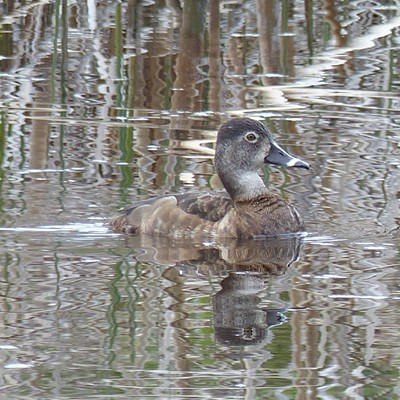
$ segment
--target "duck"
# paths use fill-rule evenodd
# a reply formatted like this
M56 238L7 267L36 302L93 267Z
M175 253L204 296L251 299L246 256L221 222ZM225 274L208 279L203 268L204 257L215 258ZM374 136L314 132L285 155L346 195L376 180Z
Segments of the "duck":
M309 164L285 151L274 139L268 129L260 122L254 119L246 118L233 118L221 125L217 135L214 162L216 172L225 190L224 192L215 192L185 193L155 197L140 202L111 219L110 226L113 231L128 234L167 236L176 239L209 238L237 238L278 237L282 235L305 233L305 224L293 205L276 193L270 192L259 174L259 170L266 164L298 168L309 169Z

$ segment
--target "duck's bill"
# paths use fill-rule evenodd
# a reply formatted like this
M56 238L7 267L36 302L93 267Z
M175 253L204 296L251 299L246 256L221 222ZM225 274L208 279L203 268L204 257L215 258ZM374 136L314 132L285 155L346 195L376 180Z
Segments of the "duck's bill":
M271 148L268 154L264 159L264 162L276 165L287 167L296 167L308 169L310 168L309 164L304 161L289 154L276 143L271 141Z

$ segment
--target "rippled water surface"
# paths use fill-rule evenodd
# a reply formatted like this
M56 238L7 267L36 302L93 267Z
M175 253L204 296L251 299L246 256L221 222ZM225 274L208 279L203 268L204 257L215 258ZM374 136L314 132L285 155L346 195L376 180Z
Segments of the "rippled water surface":
M121 2L0 1L0 397L12 399L104 398L173 399L394 399L400 398L400 307L399 207L400 189L400 6L399 2L245 1L200 0ZM223 121L243 114L263 121L282 145L311 164L311 171L293 171L271 167L263 172L269 187L294 203L307 223L308 237L279 240L188 242L146 237L125 237L108 231L106 221L122 207L157 194L221 189L212 162L216 131Z

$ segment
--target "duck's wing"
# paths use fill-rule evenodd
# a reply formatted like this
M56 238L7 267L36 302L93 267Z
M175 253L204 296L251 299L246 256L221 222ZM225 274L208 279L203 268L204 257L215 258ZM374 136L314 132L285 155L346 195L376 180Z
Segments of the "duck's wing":
M198 216L198 217L212 222L216 222L223 218L226 214L233 206L233 202L227 193L188 193L186 194L181 194L176 196L177 200L177 206L187 213Z
M154 233L168 235L173 231L198 228L201 229L205 226L221 220L229 210L233 209L233 203L228 194L222 193L184 193L182 194L161 196L137 202L134 206L124 211L122 215L117 216L111 219L110 224L112 229L117 232L138 233L143 225L143 221L146 221L145 233Z

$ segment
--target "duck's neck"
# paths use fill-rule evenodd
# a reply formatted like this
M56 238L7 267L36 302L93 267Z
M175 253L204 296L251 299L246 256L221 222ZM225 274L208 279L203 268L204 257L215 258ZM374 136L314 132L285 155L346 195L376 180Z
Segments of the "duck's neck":
M266 192L266 187L262 179L257 172L253 171L235 171L235 173L230 171L229 175L220 174L220 178L225 188L234 202L240 201L244 201L249 200L262 194Z

